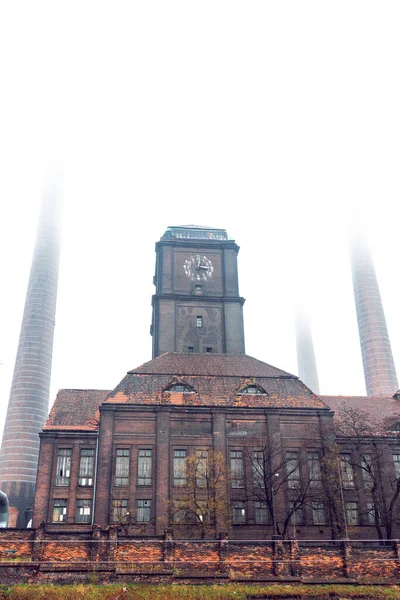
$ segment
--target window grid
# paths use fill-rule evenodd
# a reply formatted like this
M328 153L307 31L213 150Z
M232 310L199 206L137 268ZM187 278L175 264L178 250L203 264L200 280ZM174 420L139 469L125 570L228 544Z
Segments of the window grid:
M346 520L348 525L358 525L359 523L358 508L357 502L347 502L345 503L346 513Z
M152 449L139 449L138 458L138 486L150 486L152 482Z
M373 502L368 502L366 505L367 510L368 522L369 525L375 525L379 523L380 521L379 515L379 511L377 511L375 506Z
M286 463L288 486L291 489L300 489L300 480L299 459L299 455L298 451L286 451Z
M393 454L393 458L395 471L396 479L400 479L400 454Z
M128 513L128 499L114 499L112 502L112 522L117 523L121 523L125 518Z
M151 520L151 500L147 499L148 500L137 500L137 522L145 523L146 522L150 522Z
M303 510L301 506L298 506L294 511L295 502L291 501L290 503L289 501L289 510L291 514L290 521L291 524L295 526L304 524L304 517Z
M246 521L246 516L245 503L241 501L235 501L233 502L232 503L232 523L235 524L244 524Z
M174 486L182 487L186 485L186 468L187 450L183 449L175 449L174 452L174 463L173 467L174 475Z
M196 319L196 327L199 328L203 327L203 317L201 316L197 316Z
M208 473L208 450L204 449L196 450L196 486L199 487L203 487L203 488L207 487Z
M255 501L254 504L254 508L255 522L258 524L267 524L270 522L269 515L269 511L267 505L264 503L259 501Z
M325 525L326 523L325 511L323 503L313 503L312 506L312 511L313 521L314 525Z
M115 486L127 486L129 483L130 452L129 449L117 449L116 461L115 480Z
M58 450L57 465L56 486L68 486L70 481L71 459L72 450L70 449L61 448Z
M91 519L91 510L92 500L82 499L77 501L76 518L76 522L85 523L90 523Z
M364 454L361 458L361 463L362 477L365 489L372 489L374 484L374 474L373 463L371 454Z
M242 451L232 450L230 452L230 459L231 481L231 488L243 488L243 458Z
M318 452L310 451L307 453L310 484L311 487L321 487L321 473L320 456Z
M56 523L57 522L64 522L66 521L67 513L67 499L54 499L53 502L53 510L52 521Z
M94 461L94 449L81 449L80 458L79 483L80 486L93 486Z
M258 487L262 487L264 480L264 455L263 451L259 450L252 451L252 460L253 482L254 486Z
M340 461L340 469L343 488L348 489L354 489L354 480L353 469L351 463L351 454L341 454Z

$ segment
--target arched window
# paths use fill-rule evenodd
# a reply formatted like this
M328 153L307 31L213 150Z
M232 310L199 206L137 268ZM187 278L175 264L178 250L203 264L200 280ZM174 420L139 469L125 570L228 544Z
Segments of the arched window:
M268 395L266 391L264 389L257 385L249 385L239 391L237 395L243 395L247 394L252 395Z
M185 384L173 384L167 388L166 391L168 392L189 393L194 393L194 389L190 386Z

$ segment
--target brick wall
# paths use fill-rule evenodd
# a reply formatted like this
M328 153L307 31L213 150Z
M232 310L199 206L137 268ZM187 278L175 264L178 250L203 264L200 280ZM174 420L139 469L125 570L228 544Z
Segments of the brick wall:
M379 583L383 581L400 582L399 542L395 541L387 545L373 545L369 542L343 541L320 544L304 541L267 541L245 542L231 541L223 536L218 540L174 540L171 530L167 530L164 537L150 539L118 535L115 526L103 531L94 525L91 532L78 534L73 532L62 534L46 531L42 527L36 530L0 529L0 578L3 583L18 581L64 582L91 581L92 573L101 572L102 581L117 581L120 576L126 581L151 580L169 581L176 577L191 579L195 578L209 580L218 577L224 577L231 580L264 580L311 582L336 582L357 581L361 583Z

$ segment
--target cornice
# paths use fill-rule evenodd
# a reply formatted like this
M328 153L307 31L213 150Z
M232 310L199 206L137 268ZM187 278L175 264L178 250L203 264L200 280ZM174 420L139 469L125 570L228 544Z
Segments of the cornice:
M239 296L235 297L223 296L218 296L196 295L193 294L189 295L185 295L173 293L165 293L161 294L154 294L152 297L152 307L156 301L165 299L166 300L171 300L187 302L193 302L216 303L238 303L243 306L245 302L244 298Z

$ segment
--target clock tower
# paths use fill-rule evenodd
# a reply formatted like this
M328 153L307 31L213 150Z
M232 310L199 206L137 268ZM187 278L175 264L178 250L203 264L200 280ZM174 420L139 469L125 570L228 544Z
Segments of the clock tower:
M240 354L245 352L244 340L243 311L244 299L239 296L237 262L238 247L234 240L229 239L226 230L190 225L178 227L169 227L156 245L156 269L154 279L156 292L152 299L153 312L151 331L153 339L153 358L167 352L179 352Z

